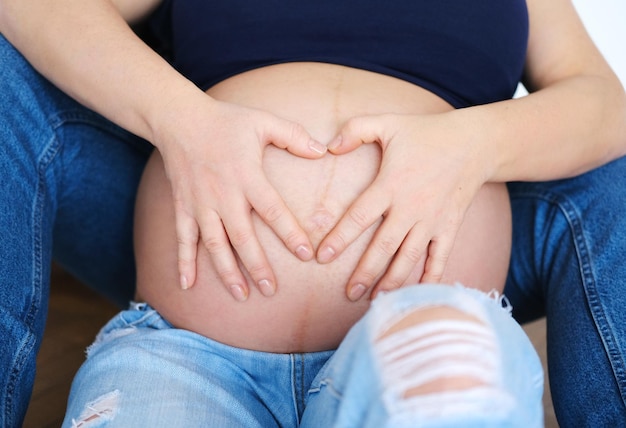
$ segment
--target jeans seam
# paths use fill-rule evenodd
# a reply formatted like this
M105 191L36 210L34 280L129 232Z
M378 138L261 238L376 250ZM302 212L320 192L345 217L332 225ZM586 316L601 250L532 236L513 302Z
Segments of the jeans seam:
M43 215L44 203L45 174L59 150L60 143L53 137L46 146L43 154L38 161L37 171L38 175L32 216L33 234L32 248L33 248L32 291L24 322L29 331L34 331L33 325L36 319L36 314L41 310L43 273L42 228L41 224ZM8 380L7 391L7 401L5 411L5 415L11 415L12 399L19 377L24 365L36 344L36 336L28 332L26 341L17 353L17 357L13 366Z
M298 353L300 360L300 377L299 394L300 408L298 414L298 418L300 418L304 410L305 406L305 396L306 392L305 391L306 387L305 382L305 372L306 368L305 359L304 355Z

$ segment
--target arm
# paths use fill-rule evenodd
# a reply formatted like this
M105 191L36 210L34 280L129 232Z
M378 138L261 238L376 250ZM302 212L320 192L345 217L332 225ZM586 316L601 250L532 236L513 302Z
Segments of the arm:
M358 118L348 121L329 149L334 154L346 153L366 141L380 144L383 151L383 165L374 183L351 207L339 223L320 245L317 256L321 263L333 260L367 227L383 215L384 221L348 283L348 295L358 298L365 291L355 292L359 288L369 289L382 274L377 288L392 289L402 286L410 271L420 260L427 259L422 282L436 282L440 279L465 214L480 187L487 182L545 180L569 177L590 170L626 153L626 95L619 81L590 39L569 0L538 1L529 0L530 36L527 55L526 84L531 93L526 97L429 116L389 115Z
M159 3L154 0L137 1L135 9L131 11L122 1L115 4L106 0L84 2L78 1L19 1L3 0L0 9L0 31L23 53L33 66L64 91L88 107L97 111L121 126L142 137L149 139L153 135L150 126L151 118L179 91L190 91L190 85L136 37L125 20L139 20Z
M626 94L619 80L588 35L570 0L541 1L529 0L530 30L525 83L531 95L517 99L491 105L472 108L459 117L466 129L476 129L475 141L482 139L487 159L494 161L486 168L488 181L538 181L565 178L583 173L626 154ZM467 127L472 122L480 126Z
M311 139L302 127L269 114L219 102L211 98L178 73L134 34L126 21L140 20L158 5L158 1L61 0L55 1L25 0L1 0L0 5L0 30L29 60L37 69L69 95L126 129L152 142L163 155L175 198L181 279L181 285L189 288L195 281L197 244L200 238L204 241L222 278L238 298L247 298L246 281L236 262L231 246L238 252L245 267L265 294L272 295L275 282L273 273L254 233L250 212L253 208L274 230L293 253L305 260L313 256L309 239L266 178L261 167L262 151L267 144L273 144L301 156L312 158L321 156L326 148ZM205 183L213 184L208 190Z

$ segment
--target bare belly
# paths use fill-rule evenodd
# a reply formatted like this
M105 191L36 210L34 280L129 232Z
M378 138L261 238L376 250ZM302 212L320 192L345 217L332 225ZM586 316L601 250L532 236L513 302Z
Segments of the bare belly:
M138 297L148 302L175 326L193 331L229 345L269 352L311 352L335 348L348 330L369 307L368 298L354 303L345 298L346 282L373 234L375 225L333 263L321 265L314 261L302 262L289 252L265 224L255 217L257 233L276 274L278 291L272 298L263 297L252 285L249 299L245 303L236 302L216 276L205 250L199 246L198 281L191 290L181 291L178 285L173 209L169 188L160 158L155 154L147 166L137 203L136 248L138 264ZM422 114L446 111L452 108L432 93L394 78L328 64L292 63L259 69L233 77L211 88L208 93L217 99L266 110L300 123L319 141L330 142L344 121L356 115L394 112ZM374 179L380 162L380 152L376 145L368 144L349 154L341 156L328 155L319 160L306 160L269 146L264 156L264 168L268 176L316 245L334 225L352 202ZM510 246L510 209L505 185L489 184L482 188L465 219L445 273L444 282L459 282L487 290L502 289L508 265ZM419 265L410 281L417 282L422 272Z

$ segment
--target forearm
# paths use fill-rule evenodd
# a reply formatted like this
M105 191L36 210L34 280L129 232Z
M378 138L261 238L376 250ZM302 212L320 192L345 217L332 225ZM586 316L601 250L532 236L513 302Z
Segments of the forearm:
M521 98L459 111L475 142L488 162L487 181L537 181L564 178L585 172L626 154L626 97L622 86L615 76L576 76L561 81Z
M3 0L0 9L0 30L27 58L39 71L69 95L130 131L152 141L151 125L171 100L180 95L195 90L192 84L182 77L165 61L135 35L119 11L109 0L84 1L80 0L51 1Z

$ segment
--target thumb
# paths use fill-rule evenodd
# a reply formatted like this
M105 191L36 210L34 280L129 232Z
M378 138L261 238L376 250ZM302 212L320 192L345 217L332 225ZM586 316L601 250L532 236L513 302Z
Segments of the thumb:
M303 126L297 123L279 120L267 131L267 142L277 147L284 149L297 156L312 159L320 158L326 153L327 147L323 144L312 138Z
M332 153L338 155L347 153L354 150L363 144L372 143L376 143L381 144L381 137L383 128L380 116L363 116L349 119L341 128L336 136L328 145L328 150Z

